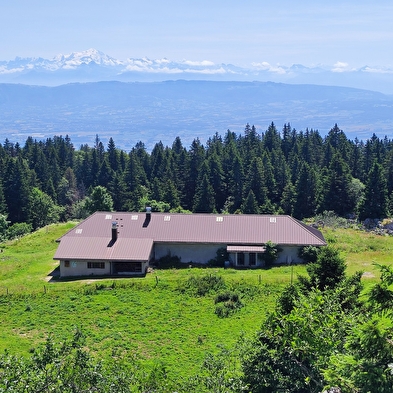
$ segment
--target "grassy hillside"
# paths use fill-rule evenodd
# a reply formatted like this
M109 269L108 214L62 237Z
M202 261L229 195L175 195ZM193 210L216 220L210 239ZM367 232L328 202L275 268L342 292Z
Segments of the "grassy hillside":
M93 278L71 281L52 280L50 274L58 264L52 259L57 246L56 239L72 227L72 223L50 226L19 240L3 245L0 257L0 313L2 322L0 326L0 351L7 349L12 353L25 355L51 334L58 342L70 337L76 329L81 329L87 336L86 344L90 351L102 357L128 354L148 363L162 362L173 375L183 375L197 370L207 352L215 352L220 344L231 348L242 335L251 335L259 328L264 317L274 304L281 289L299 274L306 274L305 266L279 267L266 270L203 269L193 268L157 270L142 278L97 280ZM348 261L348 274L360 270L366 271L363 280L366 285L379 279L373 262L389 264L392 256L393 238L380 236L353 230L324 229L324 234L329 243L334 243ZM228 318L219 318L215 312L216 306L214 301L216 293L225 289L239 292L243 307ZM198 292L198 280L191 281L191 277L215 277L224 287L201 296Z

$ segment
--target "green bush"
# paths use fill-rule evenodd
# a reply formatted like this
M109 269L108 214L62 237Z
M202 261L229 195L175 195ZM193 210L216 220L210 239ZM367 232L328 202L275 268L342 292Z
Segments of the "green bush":
M23 236L32 232L33 229L31 224L26 223L22 222L24 223L15 223L9 227L7 229L6 233L6 237L10 240Z
M316 262L318 256L319 248L314 246L305 246L301 248L298 253L298 257L308 263L309 262Z
M209 293L218 291L227 288L224 280L221 276L211 275L206 275L204 276L192 276L184 283L182 287L178 288L183 292L189 292L195 296L199 297L207 295Z
M264 261L266 266L268 267L272 266L277 259L278 255L278 254L281 250L278 246L270 241L268 241L265 245L265 252L260 256L263 261Z
M243 306L238 293L231 291L227 291L216 294L215 301L216 306L215 310L215 314L219 317L224 318L228 317Z

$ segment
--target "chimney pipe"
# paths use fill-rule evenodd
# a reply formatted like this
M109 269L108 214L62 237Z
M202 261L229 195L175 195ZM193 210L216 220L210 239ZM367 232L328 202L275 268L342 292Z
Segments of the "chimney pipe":
M112 243L114 243L117 239L118 234L117 233L117 222L115 221L113 222L112 223Z
M145 228L149 225L151 218L151 207L146 207L146 213L145 220L143 224L144 229Z

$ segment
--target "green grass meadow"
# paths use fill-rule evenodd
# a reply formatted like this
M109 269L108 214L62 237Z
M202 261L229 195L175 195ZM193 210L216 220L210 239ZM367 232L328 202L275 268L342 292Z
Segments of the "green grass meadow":
M52 259L57 246L56 240L75 224L69 223L49 226L21 239L1 245L0 259L0 351L22 356L27 355L51 334L57 343L69 339L78 328L86 335L86 346L90 352L100 358L123 356L133 357L146 364L161 362L174 377L197 372L206 354L218 351L220 346L232 348L242 336L250 336L258 330L267 312L272 309L281 290L300 274L306 275L305 266L287 266L268 269L244 270L213 268L192 268L155 270L143 278L101 279L90 277L83 280L53 280L50 274L59 264ZM338 248L348 264L348 275L360 270L365 272L363 279L366 287L378 280L378 270L372 263L391 264L393 253L393 237L375 235L355 230L325 228L323 232L328 242ZM215 314L214 292L199 297L186 286L189 279L197 276L222 277L227 289L240 293L243 307L227 318L220 318Z

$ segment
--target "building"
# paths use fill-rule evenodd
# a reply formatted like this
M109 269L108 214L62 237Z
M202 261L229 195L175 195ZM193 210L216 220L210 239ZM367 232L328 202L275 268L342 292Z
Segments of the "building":
M96 212L64 235L58 241L60 243L53 259L60 261L60 273L61 277L72 276L144 274L151 263L165 256L178 256L183 263L206 263L215 258L218 250L224 248L228 254L228 263L236 267L249 267L263 265L260 255L265 251L265 244L269 241L279 246L281 250L276 263L294 263L302 262L297 255L300 247L311 245L317 247L327 245L320 231L286 215L231 215L207 214L152 213L148 208L145 213L117 212Z

